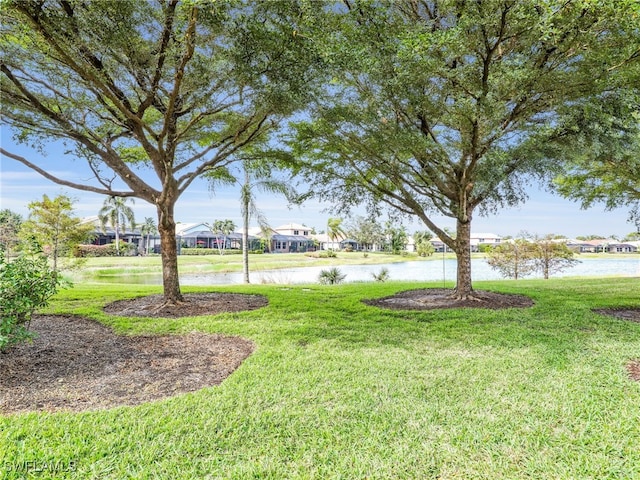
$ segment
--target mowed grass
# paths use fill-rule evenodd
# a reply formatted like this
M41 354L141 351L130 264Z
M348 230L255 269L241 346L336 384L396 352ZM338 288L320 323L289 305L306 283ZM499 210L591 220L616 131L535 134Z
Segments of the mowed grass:
M537 302L533 308L501 310L463 309L420 312L383 310L365 305L360 301L426 285L414 283L365 283L331 286L309 285L303 286L261 285L183 289L187 292L224 291L266 294L270 306L256 311L172 320L108 317L100 307L117 299L160 292L158 288L138 286L77 286L58 295L49 312L85 315L112 326L119 333L129 335L199 331L243 336L256 342L256 351L221 385L145 405L90 412L0 416L0 478L15 479L28 476L18 468L28 462L64 465L74 461L75 471L38 472L37 478L128 479L264 478L339 479L640 479L640 383L630 380L624 366L629 359L640 358L640 324L594 314L592 307L640 306L640 280L636 278L613 279L477 282L475 288L529 295Z
M319 258L319 252L306 253L253 254L249 256L250 271L259 271L276 269L319 266L365 265L393 263L411 261L442 259L442 256L420 257L416 253L411 253L404 256L378 252L372 252L365 254L361 252L337 252L336 257L330 258ZM83 266L79 271L73 272L72 277L88 280L127 275L161 274L161 258L157 255L134 257L109 257L87 258ZM196 256L184 255L178 256L179 269L181 274L229 273L242 271L242 254L228 254L222 255L212 254L210 255ZM447 258L455 258L454 254L447 254Z

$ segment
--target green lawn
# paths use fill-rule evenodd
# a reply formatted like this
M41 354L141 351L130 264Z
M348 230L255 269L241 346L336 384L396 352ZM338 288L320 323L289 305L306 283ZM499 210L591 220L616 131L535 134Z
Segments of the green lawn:
M591 307L640 305L639 278L614 279L476 282L476 288L531 295L537 305L525 310L386 311L364 305L359 300L422 286L416 283L366 283L331 286L302 286L262 285L221 287L214 290L259 293L269 296L270 306L257 311L173 320L111 318L102 313L101 306L110 301L159 291L158 287L77 286L58 295L49 312L82 314L111 325L122 334L204 331L244 336L257 344L256 350L223 385L141 406L83 413L33 414L0 417L0 478L159 479L246 478L387 479L640 479L640 383L629 380L624 365L630 358L640 358L640 324L592 314ZM24 475L24 462L75 463L76 471ZM206 290L202 288L183 289L189 292Z
M257 271L298 267L321 266L360 265L376 264L442 259L442 256L420 257L415 253L404 256L388 254L379 252L372 252L365 255L361 252L338 252L336 258L318 258L318 253L253 254L249 255L250 271ZM110 257L88 258L80 271L73 273L72 278L87 280L124 275L134 275L157 274L161 273L161 259L159 255L143 257ZM242 256L238 254L191 256L183 255L178 257L179 269L181 274L229 273L242 271ZM455 258L454 254L447 254L447 258Z

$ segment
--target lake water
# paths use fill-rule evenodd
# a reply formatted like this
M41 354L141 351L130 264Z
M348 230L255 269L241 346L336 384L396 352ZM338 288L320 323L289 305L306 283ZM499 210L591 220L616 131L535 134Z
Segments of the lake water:
M453 259L427 261L412 261L389 264L336 266L346 277L344 282L373 281L372 273L379 273L382 268L387 268L389 272L389 280L424 281L455 281L457 261ZM552 278L567 277L640 276L640 258L636 258L595 258L583 259L578 265L551 276ZM298 284L305 283L317 283L320 272L329 268L325 267L308 267L252 272L250 278L252 283ZM191 286L241 284L244 276L240 273L222 273L220 274L180 274L180 285ZM502 279L498 272L490 268L485 259L472 259L472 280L495 280ZM127 276L123 275L110 280L115 283L128 283L162 285L162 275L143 275ZM525 278L543 278L538 275Z

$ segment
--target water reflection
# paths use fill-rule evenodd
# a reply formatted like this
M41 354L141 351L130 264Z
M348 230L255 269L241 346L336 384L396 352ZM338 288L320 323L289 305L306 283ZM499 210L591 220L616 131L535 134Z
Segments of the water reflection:
M337 266L346 276L345 282L373 281L372 273L379 273L382 268L388 269L391 280L422 281L455 281L457 263L455 259L446 259L442 261L414 261L390 264ZM588 276L594 277L611 276L640 276L640 259L628 258L585 259L575 266L553 276L553 277ZM307 267L251 272L250 277L252 283L300 284L305 283L317 283L320 271L329 267ZM191 286L239 284L243 282L243 273L220 273L216 274L180 274L180 285ZM102 277L97 281L104 283L162 285L162 274L146 274L144 275L121 275L113 277ZM496 280L502 278L496 271L490 268L484 259L472 259L472 280Z

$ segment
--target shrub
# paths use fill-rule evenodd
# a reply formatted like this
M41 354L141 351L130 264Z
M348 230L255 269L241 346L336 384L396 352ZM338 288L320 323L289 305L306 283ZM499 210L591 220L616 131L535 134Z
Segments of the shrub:
M435 252L435 249L432 243L428 240L422 240L416 243L416 250L419 256L423 257L430 256Z
M342 282L347 276L341 272L337 267L333 267L329 269L321 271L318 278L320 283L325 285L338 284Z
M336 258L337 256L336 252L332 250L328 250L324 251L321 251L318 256L320 258Z
M112 243L103 245L76 245L74 252L74 256L79 257L104 257L127 256L131 256L136 255L137 249L135 244L121 241L120 244L120 251L119 253L116 247L116 243Z
M50 297L56 293L61 281L59 276L49 266L46 257L40 254L32 256L24 254L10 262L5 257L4 252L0 251L0 352L19 342L30 340L34 336L28 329L32 315L36 309L47 305Z
M384 282L390 278L390 274L388 268L384 267L382 267L380 271L378 273L372 272L372 275L375 281L382 282Z
M192 248L182 247L180 250L180 255L191 256L217 255L218 255L218 251L216 249L208 248Z
M114 244L109 244L105 245L80 245L76 246L74 253L75 257L101 257L114 256L116 255L115 246Z
M200 256L209 255L220 255L220 250L213 248L203 248L199 247L195 248L188 248L182 247L180 250L180 255ZM222 251L225 255L238 254L242 254L242 250L238 249L223 249Z

